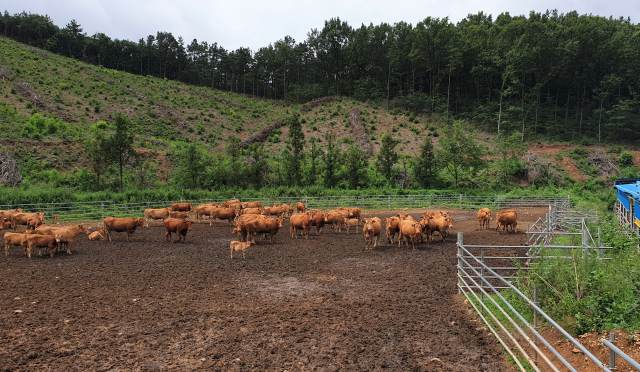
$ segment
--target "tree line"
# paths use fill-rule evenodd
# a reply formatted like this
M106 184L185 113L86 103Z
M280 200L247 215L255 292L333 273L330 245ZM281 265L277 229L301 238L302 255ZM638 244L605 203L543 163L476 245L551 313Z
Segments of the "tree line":
M88 36L74 19L60 29L49 17L25 12L11 15L6 10L0 19L0 31L4 36L66 56L109 68L136 74L179 80L188 83L250 95L293 102L304 102L326 95L348 96L365 101L370 100L386 104L389 110L399 108L438 116L447 119L469 119L493 133L520 131L523 140L542 136L560 140L580 139L586 142L639 140L640 96L640 27L624 17L616 19L570 12L563 15L554 10L541 13L532 11L528 16L503 13L494 18L482 12L471 14L454 25L448 18L428 17L414 25L404 22L354 27L336 17L326 21L323 28L310 30L305 40L297 41L289 36L254 51L243 47L231 52L215 42L193 40L188 42L165 31L135 41L112 39L103 32Z

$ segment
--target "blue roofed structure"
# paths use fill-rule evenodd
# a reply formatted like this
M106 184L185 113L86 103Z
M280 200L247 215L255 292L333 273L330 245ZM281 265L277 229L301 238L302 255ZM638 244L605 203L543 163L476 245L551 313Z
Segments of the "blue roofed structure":
M617 201L614 210L621 225L629 229L640 230L640 181L634 180L636 182L628 183L621 183L614 186L617 190Z

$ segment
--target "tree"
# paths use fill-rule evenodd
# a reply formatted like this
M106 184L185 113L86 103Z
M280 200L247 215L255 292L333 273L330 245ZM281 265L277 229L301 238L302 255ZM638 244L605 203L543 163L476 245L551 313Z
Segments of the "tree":
M356 189L361 186L366 186L368 181L367 172L367 165L368 167L367 157L360 147L354 144L352 144L345 155L345 160L346 176L348 183L350 189Z
M184 186L191 188L197 188L201 186L201 178L204 173L206 167L205 160L205 154L195 144L191 144L183 149L178 155L178 163L176 168L177 178L181 180Z
M391 185L394 178L393 171L393 167L397 161L398 157L397 153L394 150L399 141L395 139L388 133L383 133L381 138L382 144L378 155L376 164L380 173L387 179L389 185Z
M324 169L324 183L325 187L330 188L337 186L337 170L339 167L338 163L340 156L340 151L335 142L336 136L334 132L329 132L325 134L326 147L326 151L323 157Z
M307 184L311 185L315 184L317 178L318 172L318 160L323 152L315 143L319 141L316 137L312 137L308 140L311 144L311 148L309 152L309 158L310 162L308 178L307 179Z
M434 185L434 180L437 174L436 164L433 145L431 137L427 136L420 148L420 154L413 163L413 169L416 180L421 188L429 188Z
M91 127L92 137L86 139L84 143L91 169L93 170L97 178L97 188L100 189L101 183L101 177L106 171L110 165L109 158L109 146L108 139L105 134L104 130L106 127L106 122L100 122Z
M290 180L294 182L299 187L302 178L301 167L303 159L304 135L299 118L299 114L295 114L288 119L284 125L288 125L289 129L287 143L291 148L291 153L287 155L288 173Z
M509 175L517 168L520 163L519 159L524 153L525 147L521 140L521 133L517 132L513 132L511 135L507 135L503 132L496 136L496 145L501 158L498 161L500 181L501 183L507 181Z
M483 150L476 142L474 137L470 134L465 134L460 121L455 121L452 127L447 127L443 128L443 134L440 138L439 142L441 150L438 157L444 163L446 168L454 178L455 187L458 188L460 178L465 171L470 171L479 167L482 163L481 157L483 154Z
M133 136L129 133L131 125L130 119L125 115L121 113L117 113L114 120L116 128L115 132L107 141L107 145L109 150L108 157L111 162L117 163L119 169L120 183L120 189L123 189L123 172L124 168L131 158L135 158L137 154L133 146Z

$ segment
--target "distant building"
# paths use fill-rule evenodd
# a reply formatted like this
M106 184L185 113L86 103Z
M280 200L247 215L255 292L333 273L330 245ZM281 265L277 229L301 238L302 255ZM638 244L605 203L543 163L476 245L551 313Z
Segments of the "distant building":
M630 230L640 231L640 179L621 179L615 181L614 186L617 190L617 201L614 210L619 221L622 226Z

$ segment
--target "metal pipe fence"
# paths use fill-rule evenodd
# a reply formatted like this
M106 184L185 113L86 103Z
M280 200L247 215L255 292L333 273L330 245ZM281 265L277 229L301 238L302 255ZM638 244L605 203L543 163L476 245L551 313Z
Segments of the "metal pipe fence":
M459 232L457 246L457 261L458 291L466 298L492 334L512 357L514 362L521 371L532 369L536 371L542 371L545 367L557 372L563 367L571 371L579 370L566 360L555 347L538 332L538 318L543 318L579 350L601 370L609 372L616 369L615 360L616 354L640 372L640 365L610 342L602 339L602 343L610 349L610 358L608 366L596 357L559 325L537 305L537 288L534 289L534 300L530 299L507 279L496 272L496 268L491 267L486 264L484 254L479 257L475 256L470 250L480 248L485 246L477 246L465 245L463 233ZM519 298L530 306L534 314L532 323L522 314L502 295L501 291L507 289L511 291ZM516 354L520 355L527 363L522 362ZM540 342L544 347L539 346Z
M358 207L362 209L424 209L437 206L461 209L479 209L484 207L503 208L545 207L550 204L570 203L570 196L503 196L499 195L483 196L471 196L460 194L448 194L444 195L388 195L301 197L273 197L251 198L243 201L256 201L261 202L266 206L270 206L276 203L294 205L298 202L302 202L310 209L333 209L337 207ZM85 221L99 221L108 216L127 217L141 217L146 208L161 208L169 206L174 203L187 202L196 205L202 203L223 203L227 199L209 199L189 200L182 200L124 203L118 203L111 201L24 204L0 205L0 210L7 210L21 208L26 212L46 212L45 218L49 219L58 214L60 222Z

